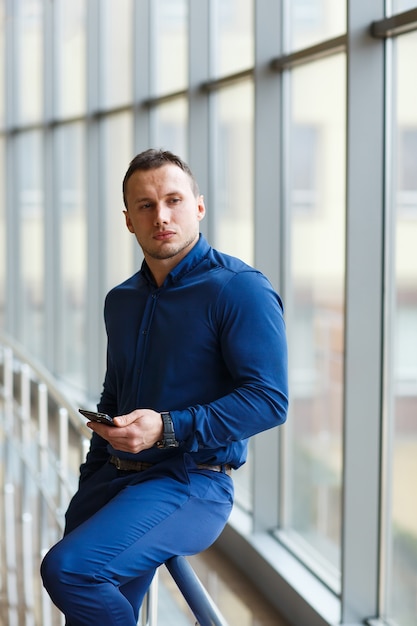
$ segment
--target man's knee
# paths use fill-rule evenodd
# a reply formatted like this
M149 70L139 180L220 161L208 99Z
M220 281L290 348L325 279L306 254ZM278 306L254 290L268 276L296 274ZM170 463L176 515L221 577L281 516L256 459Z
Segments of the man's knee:
M72 578L77 577L77 555L65 549L62 540L52 548L45 556L41 564L40 571L44 586L51 596L61 588L70 582Z

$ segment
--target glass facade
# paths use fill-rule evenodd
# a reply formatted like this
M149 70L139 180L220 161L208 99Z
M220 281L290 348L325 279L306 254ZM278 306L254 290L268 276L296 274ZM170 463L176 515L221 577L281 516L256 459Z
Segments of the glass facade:
M58 342L59 374L74 386L82 388L87 375L85 371L87 343L86 319L87 239L87 211L85 193L85 179L84 127L81 122L60 126L54 137L56 170L55 174L57 203L55 207L57 222L56 236L59 243L59 251L56 260L59 278L59 287L55 297L61 323L66 332Z
M253 26L255 0L213 0L210 4L212 31L210 57L211 77L226 75L244 70L253 65L254 53Z
M64 118L85 114L87 101L86 92L86 47L87 43L86 32L86 0L75 0L71 3L64 0L57 0L55 4L54 21L54 48L56 56L54 84L55 88L54 103L56 116Z
M0 332L10 335L63 382L67 391L94 403L99 398L105 367L105 337L102 313L106 291L138 270L142 257L135 240L124 225L121 183L129 162L136 153L150 146L167 148L183 156L196 174L208 209L202 228L213 246L255 265L268 275L284 301L289 347L290 411L287 425L252 439L248 463L236 475L236 503L223 547L297 626L341 624L376 626L415 626L417 613L417 506L413 478L417 471L417 96L414 62L417 53L416 0L368 3L358 0L139 0L0 0ZM262 580L244 559L252 549L268 575ZM386 19L409 10L409 27L398 28Z
M296 50L315 45L325 40L340 36L344 34L346 30L346 15L347 9L346 0L287 0L286 20L288 25L287 31L284 35L287 39L287 46L289 51Z
M336 55L312 65L299 67L292 73L289 111L288 142L290 153L288 162L289 266L289 280L291 287L285 303L290 313L287 321L291 370L292 407L288 427L290 432L288 464L285 473L290 497L287 514L288 530L305 545L327 559L331 566L340 571L343 403L343 385L345 262L345 193L346 111L345 104L346 64L344 55Z
M133 95L133 84L132 80L133 68L133 42L134 32L132 28L133 0L120 0L116 2L112 0L101 0L97 5L100 21L97 35L99 43L98 68L99 75L97 84L99 96L98 106L108 109L125 105L131 103Z
M186 88L188 84L187 70L188 66L188 34L187 30L188 4L185 0L156 0L151 7L153 22L152 76L152 94L163 94L181 90ZM171 62L175 58L175 63Z
M17 124L26 124L40 121L43 117L44 95L43 89L44 79L44 51L43 47L44 29L44 3L40 0L18 0L13 6L14 18L12 26L13 36L20 54L13 55L12 67L16 78L14 93L14 105L11 114Z
M253 82L249 80L223 90L212 99L213 160L213 169L216 185L213 191L213 237L219 249L228 249L229 253L241 258L249 264L253 264L254 255L253 242L254 227L253 202Z
M19 270L18 281L18 289L20 306L17 312L18 332L21 341L35 357L42 358L44 346L45 330L45 313L44 302L45 286L44 282L45 242L45 209L43 167L42 151L43 147L43 135L37 130L20 133L14 145L13 163L15 172L19 170L19 164L26 162L25 175L19 178L15 217L18 237L15 255L16 263Z

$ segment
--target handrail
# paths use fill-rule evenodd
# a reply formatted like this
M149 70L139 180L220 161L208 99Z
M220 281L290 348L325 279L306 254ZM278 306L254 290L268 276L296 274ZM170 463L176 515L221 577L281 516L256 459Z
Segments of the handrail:
M165 565L184 597L197 620L198 626L227 626L227 623L191 566L185 557L177 556L168 560Z

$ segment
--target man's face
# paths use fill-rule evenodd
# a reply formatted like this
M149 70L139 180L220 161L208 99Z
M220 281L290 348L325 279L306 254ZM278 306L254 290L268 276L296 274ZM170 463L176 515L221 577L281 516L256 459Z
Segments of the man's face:
M127 226L130 232L134 233L147 261L167 260L171 259L171 267L175 266L188 252L197 241L199 232L199 222L204 217L205 211L203 197L194 195L189 176L174 164L168 164L156 169L134 172L127 182L126 195L127 210L124 212Z

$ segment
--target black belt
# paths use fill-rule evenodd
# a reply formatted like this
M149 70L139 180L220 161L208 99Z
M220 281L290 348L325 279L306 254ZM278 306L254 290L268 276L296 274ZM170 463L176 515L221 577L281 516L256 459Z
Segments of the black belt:
M154 464L145 462L126 460L128 459L121 459L115 456L110 456L110 463L116 466L117 469L125 471L135 471L140 472L150 468L154 466ZM219 465L197 464L196 467L200 469L205 469L217 472L225 473L231 477L231 466L227 464Z

